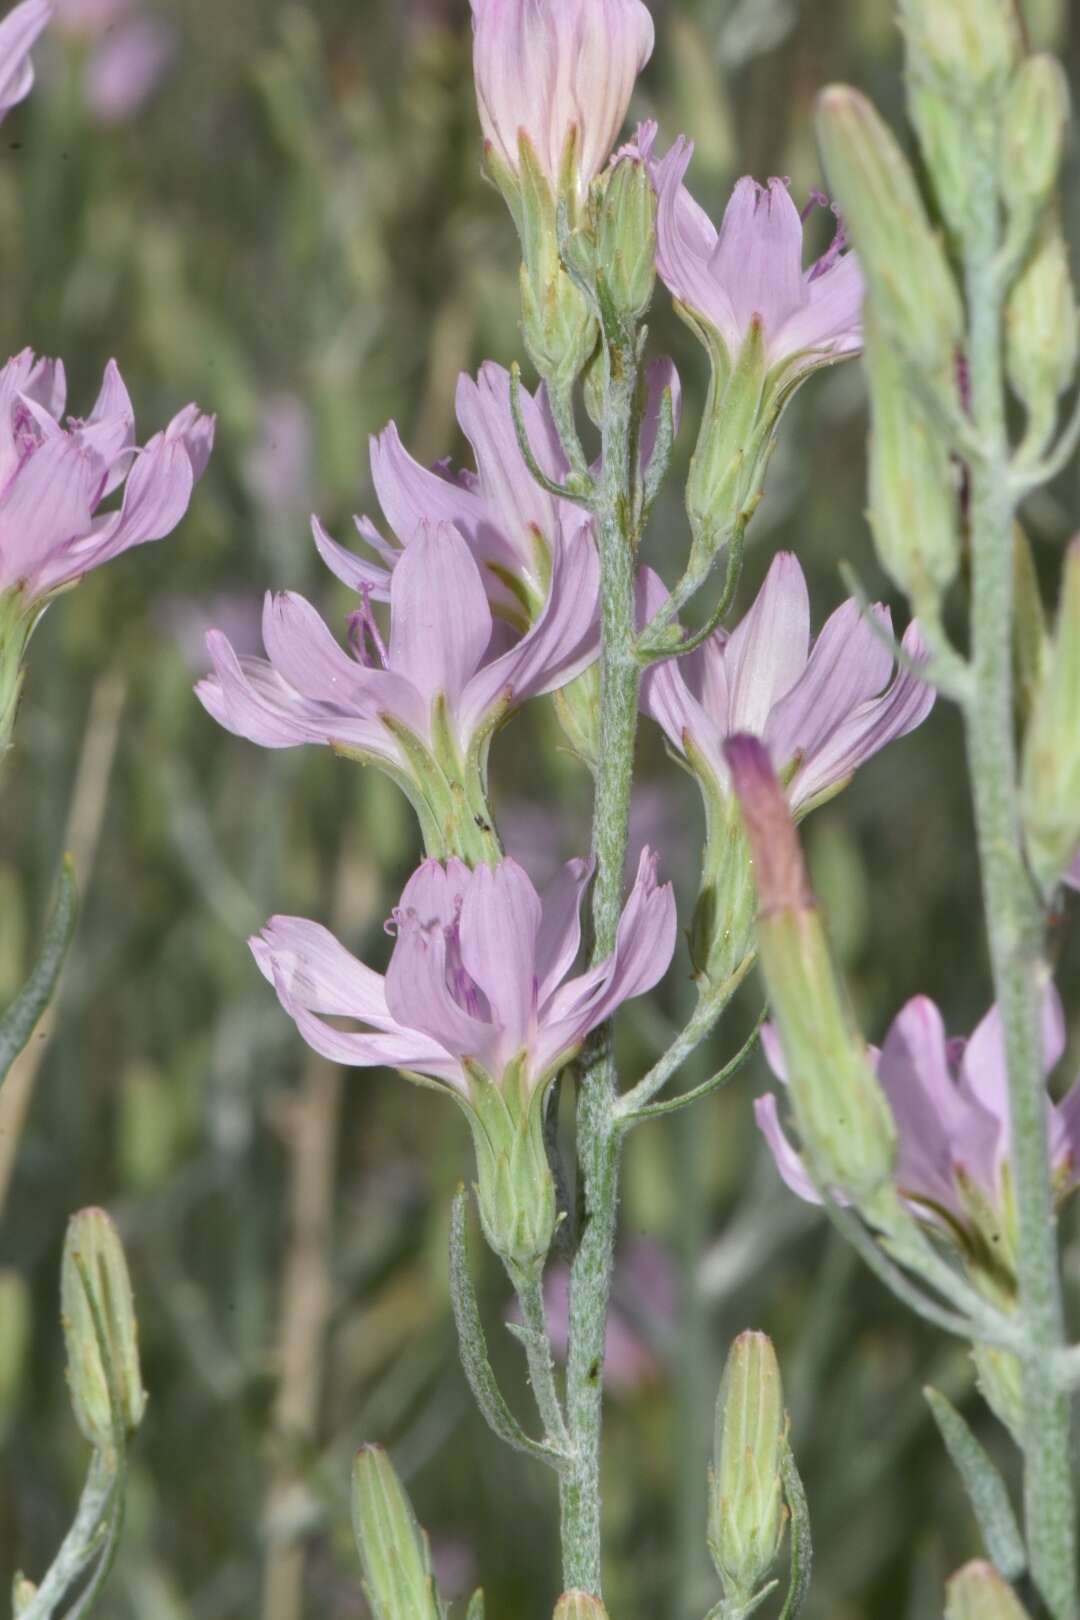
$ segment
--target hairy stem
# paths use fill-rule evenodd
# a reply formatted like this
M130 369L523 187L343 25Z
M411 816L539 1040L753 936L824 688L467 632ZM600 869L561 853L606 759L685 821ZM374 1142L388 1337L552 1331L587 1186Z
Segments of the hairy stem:
M1070 1403L1055 1385L1053 1369L1065 1337L1048 1151L1039 1015L1044 917L1024 863L1018 799L1011 657L1013 610L1013 502L1002 361L1002 286L995 264L1000 243L996 131L989 115L972 133L976 174L965 246L973 417L983 452L972 468L971 517L973 560L972 626L974 693L967 707L967 742L975 808L984 903L995 989L1004 1027L1012 1135L1012 1164L1017 1212L1019 1295L1027 1348L1022 1358L1024 1481L1026 1529L1032 1575L1053 1620L1077 1620L1074 1496L1070 1465Z
M607 1312L613 1268L621 1136L615 1117L617 1083L611 1027L606 1025L595 1038L580 1086L577 1114L577 1151L584 1205L580 1239L571 1272L570 1333L567 1373L567 1413L574 1456L561 1490L564 1587L601 1595L600 1510L600 1446L602 1378ZM630 344L610 344L607 353L607 378L603 436L603 472L595 511L602 572L601 743L595 795L593 849L598 866L593 895L593 960L601 960L614 948L621 906L641 671L635 655L634 572L638 537L633 528L635 358Z
M521 1306L524 1331L518 1333L526 1353L530 1381L547 1442L562 1451L569 1449L569 1437L556 1383L554 1366L543 1301L542 1268L535 1267L525 1272L511 1271L511 1278Z

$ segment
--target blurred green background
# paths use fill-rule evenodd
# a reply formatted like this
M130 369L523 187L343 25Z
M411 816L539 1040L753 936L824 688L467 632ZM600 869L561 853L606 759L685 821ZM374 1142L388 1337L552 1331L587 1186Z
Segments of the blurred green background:
M38 1577L64 1534L87 1460L64 1396L57 1293L63 1226L80 1204L105 1203L119 1220L133 1266L150 1407L136 1444L129 1529L105 1612L127 1620L331 1620L365 1613L348 1525L349 1457L361 1439L386 1443L430 1532L445 1593L485 1586L490 1620L544 1620L558 1590L553 1481L494 1442L473 1410L456 1357L446 1291L447 1204L470 1154L458 1112L388 1074L337 1072L306 1052L242 943L274 909L318 917L376 962L387 950L381 925L417 852L405 806L382 780L316 749L271 755L217 730L190 694L210 622L250 640L264 588L299 587L333 616L345 601L309 542L313 509L344 539L351 511L375 511L364 441L392 415L421 459L464 453L452 415L456 372L518 355L513 228L479 173L466 0L139 0L95 25L91 0L70 1L38 52L38 86L0 135L1 347L64 355L73 410L87 409L108 356L119 359L145 437L190 397L219 414L217 451L180 532L95 574L52 609L35 637L0 839L0 1002L22 982L64 846L76 849L85 903L52 1034L38 1038L0 1128L0 1590L18 1565ZM696 1620L718 1597L704 1549L705 1471L713 1400L726 1344L747 1325L776 1339L816 1533L813 1620L914 1620L939 1614L942 1576L977 1550L974 1526L928 1421L919 1390L927 1380L946 1388L1005 1456L973 1392L966 1354L913 1322L778 1180L750 1119L760 1065L692 1114L637 1131L627 1158L604 1500L614 1620ZM815 872L870 1037L916 989L936 996L954 1031L967 1031L989 1000L958 728L943 706L920 732L884 753L806 829ZM901 118L900 55L887 0L655 0L658 46L633 110L698 138L693 189L717 211L737 173L789 175L798 196L820 181L811 127L814 92L831 78L851 79ZM841 598L840 559L881 590L863 517L865 409L857 366L813 379L788 414L749 556L745 601L779 545L797 550L809 574L818 623ZM496 743L492 778L508 846L537 872L587 839L588 785L542 702ZM639 812L689 910L702 823L695 794L645 726ZM683 955L660 995L626 1017L627 1074L641 1073L688 1001ZM659 297L652 342L676 355L687 397L679 453L685 470L704 386L704 359ZM497 1363L523 1415L529 1406L516 1344L497 1327L507 1288L477 1241L475 1261ZM1076 499L1069 475L1027 515L1048 592ZM650 559L672 580L686 543L676 477L654 518ZM753 984L701 1059L710 1069L738 1043L757 1009ZM1061 918L1061 983L1077 1029L1080 952ZM1036 0L1029 19L1041 39L1064 36L1060 6ZM1080 1284L1080 1248L1071 1216L1065 1231L1069 1286ZM121 31L145 23L143 56L123 57ZM160 77L139 101L130 76L156 62Z

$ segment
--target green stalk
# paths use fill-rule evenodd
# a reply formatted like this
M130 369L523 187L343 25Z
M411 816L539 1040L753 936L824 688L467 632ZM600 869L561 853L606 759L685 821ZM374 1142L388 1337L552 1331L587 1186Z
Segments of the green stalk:
M564 1588L601 1596L600 1501L600 1446L603 1354L614 1258L621 1135L616 1121L617 1077L610 1024L597 1033L581 1083L577 1112L577 1152L584 1204L581 1234L571 1273L566 1409L574 1457L560 1488ZM602 579L601 747L595 786L593 850L598 865L593 894L593 961L599 961L613 951L621 909L641 669L635 654L634 578L638 537L634 525L634 403L638 365L630 343L609 343L603 435L604 468L595 511Z
M967 709L967 745L972 780L985 913L996 996L1004 1027L1012 1133L1012 1165L1017 1209L1019 1302L1028 1347L1022 1359L1025 1518L1031 1573L1053 1620L1077 1620L1075 1506L1070 1464L1070 1411L1068 1397L1058 1389L1052 1371L1065 1337L1046 1126L1039 1011L1044 916L1024 862L1018 796L1011 647L1013 618L1013 501L1002 359L1003 289L996 263L1000 245L998 132L985 112L972 131L974 173L964 255L969 324L972 413L983 451L972 467L971 520L973 563L972 627L974 692Z

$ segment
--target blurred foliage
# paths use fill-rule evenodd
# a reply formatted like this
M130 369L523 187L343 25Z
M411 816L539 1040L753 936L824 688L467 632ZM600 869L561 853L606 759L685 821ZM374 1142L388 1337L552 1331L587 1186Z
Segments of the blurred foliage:
M329 1073L302 1045L252 964L243 938L275 909L330 921L358 952L386 953L381 924L417 851L406 808L380 779L317 750L271 755L218 731L190 695L206 625L252 626L263 588L300 587L331 612L343 604L309 541L311 509L344 535L350 512L373 510L364 438L393 415L417 455L462 454L452 411L457 370L518 353L513 229L479 172L465 0L157 0L176 41L164 80L132 118L103 122L87 95L90 42L53 32L39 50L39 88L2 126L0 201L6 272L0 343L65 356L74 410L87 408L107 356L119 358L146 435L190 397L219 414L218 450L181 532L96 574L52 610L35 638L0 842L0 991L7 997L33 951L64 842L81 851L84 906L53 1037L45 1048L0 1227L0 1592L18 1564L38 1574L63 1534L85 1460L64 1399L56 1296L64 1223L81 1203L106 1203L120 1223L135 1277L149 1409L135 1449L130 1524L109 1608L124 1620L332 1620L364 1612L346 1512L351 1453L363 1439L388 1446L429 1531L444 1591L484 1583L493 1619L543 1620L558 1589L552 1480L498 1447L472 1409L451 1338L445 1263L447 1205L470 1151L455 1111L389 1075ZM727 1344L746 1325L768 1330L779 1349L816 1534L814 1620L909 1620L940 1613L941 1577L976 1549L975 1531L919 1395L932 1378L995 1444L963 1351L916 1325L779 1183L749 1119L756 1069L692 1116L639 1130L628 1152L623 1210L626 1241L652 1240L655 1278L620 1294L620 1310L649 1351L644 1374L611 1394L605 1494L613 1616L694 1620L717 1598L703 1542L709 1415ZM958 724L942 706L919 733L882 754L806 830L818 883L870 1037L916 989L933 993L961 1032L989 999ZM887 0L667 0L656 5L659 45L635 110L696 134L695 191L718 210L737 172L789 174L797 194L820 178L809 124L815 91L830 78L851 78L901 118L898 50ZM854 365L812 381L788 415L748 561L747 599L777 546L796 549L808 570L819 623L840 598L839 559L880 590L865 523L862 378ZM537 871L584 840L589 795L544 703L527 712L495 746L494 787L510 847ZM697 799L648 727L641 743L642 812L688 902L701 827ZM689 988L676 970L659 1000L627 1018L626 1066L640 1073L679 1017ZM653 341L676 355L688 394L680 450L684 471L704 383L703 356L659 301ZM1069 477L1028 516L1047 589L1077 494ZM507 1293L494 1263L477 1261L499 1367L527 1411L517 1346L495 1326ZM675 478L654 517L650 560L673 578L685 532ZM753 984L701 1064L732 1050L755 1011ZM1062 985L1077 984L1076 917L1061 919ZM1080 1244L1066 1231L1069 1285L1080 1284ZM1039 0L1031 25L1053 33L1054 6Z

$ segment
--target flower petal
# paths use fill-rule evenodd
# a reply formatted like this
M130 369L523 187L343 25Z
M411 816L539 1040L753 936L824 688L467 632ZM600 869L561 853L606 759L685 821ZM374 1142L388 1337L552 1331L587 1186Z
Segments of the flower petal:
M484 865L476 867L465 889L460 916L460 942L463 967L488 999L495 1020L503 1027L507 1060L524 1047L531 1034L537 1002L537 944L541 921L541 902L525 871L512 859L504 859L494 868Z
M809 599L803 571L793 553L781 552L774 558L758 596L727 642L724 659L729 692L728 730L762 736L772 707L791 689L807 667L809 644Z
M445 695L452 709L480 665L491 638L493 620L476 563L464 539L450 524L418 531L395 568L391 582L391 620L388 668L411 682L428 704L440 693Z
M789 1141L780 1124L776 1096L770 1092L754 1100L753 1106L756 1123L764 1136L782 1180L802 1201L821 1206L823 1200L802 1160Z

